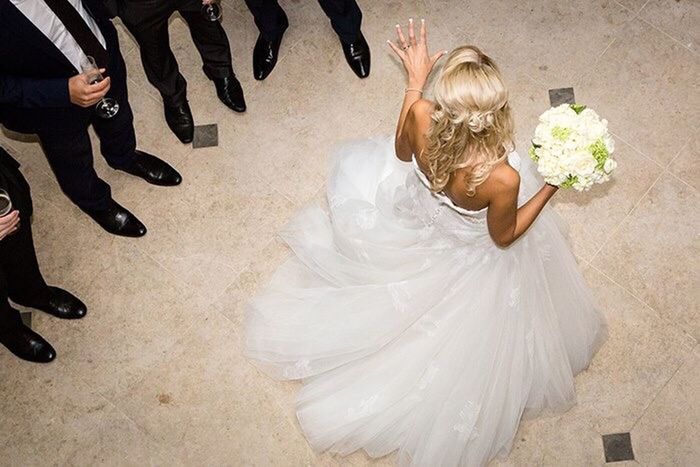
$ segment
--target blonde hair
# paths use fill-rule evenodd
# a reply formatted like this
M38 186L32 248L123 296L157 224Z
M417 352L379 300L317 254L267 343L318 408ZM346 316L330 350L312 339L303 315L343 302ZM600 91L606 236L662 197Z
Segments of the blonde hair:
M436 107L432 115L432 124L427 136L428 141L424 154L432 190L438 192L443 190L456 170L466 168L464 178L468 196L474 196L476 187L486 180L496 164L506 158L507 154L513 147L513 125L507 91L498 68L491 59L474 46L461 46L449 54L434 87Z

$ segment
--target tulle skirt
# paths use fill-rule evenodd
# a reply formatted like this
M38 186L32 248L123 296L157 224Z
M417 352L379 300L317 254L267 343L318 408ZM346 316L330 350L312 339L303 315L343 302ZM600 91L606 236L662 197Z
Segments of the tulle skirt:
M606 334L606 327L568 245L563 224L553 210L546 208L527 233L508 248L498 248L489 237L485 217L464 215L446 206L422 185L411 165L395 159L391 137L348 143L333 154L325 204L310 206L298 214L280 234L295 254L277 270L268 286L250 304L246 312L244 343L246 356L271 377L282 379L304 379L296 406L299 425L314 450L346 454L362 449L375 458L398 450L399 464L422 466L477 466L509 451L521 418L549 411L563 411L575 404L574 375L586 368ZM520 161L521 184L520 203L542 185L530 160Z

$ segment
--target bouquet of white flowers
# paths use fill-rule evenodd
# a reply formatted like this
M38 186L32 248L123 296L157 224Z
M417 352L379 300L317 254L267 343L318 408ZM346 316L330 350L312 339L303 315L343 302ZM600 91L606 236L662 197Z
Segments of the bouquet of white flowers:
M572 187L578 191L588 190L593 184L607 182L617 163L610 157L614 150L614 143L607 129L607 121L599 117L596 112L583 105L573 104L563 104L549 109L541 115L532 141L533 145L529 150L530 157L537 162L537 169L547 183L564 188Z

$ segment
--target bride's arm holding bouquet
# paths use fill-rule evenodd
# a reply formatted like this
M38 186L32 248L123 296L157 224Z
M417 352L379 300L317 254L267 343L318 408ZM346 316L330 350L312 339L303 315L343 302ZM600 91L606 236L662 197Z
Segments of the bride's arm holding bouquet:
M417 146L415 139L416 131L412 131L417 126L414 119L415 115L411 110L415 103L422 101L422 94L428 78L436 62L447 52L441 51L431 56L429 55L427 45L427 35L425 20L421 19L419 38L415 36L414 22L410 18L408 29L408 41L404 36L400 25L395 25L398 38L397 44L387 40L389 45L402 61L407 73L407 85L397 125L395 142L396 156L403 161L410 161ZM426 107L430 104L426 101Z

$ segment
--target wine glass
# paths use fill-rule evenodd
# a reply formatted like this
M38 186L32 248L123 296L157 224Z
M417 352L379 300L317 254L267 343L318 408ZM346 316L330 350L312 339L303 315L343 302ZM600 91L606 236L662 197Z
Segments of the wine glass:
M205 19L212 22L215 22L220 20L222 16L221 6L220 8L219 0L212 0L210 3L202 5L202 13Z
M104 97L95 105L95 112L100 118L109 119L115 116L119 109L119 104L115 99L108 97ZM104 78L99 69L94 58L91 56L86 56L81 62L82 71L87 75L88 84L94 84L102 81Z
M8 214L12 211L12 203L8 193L4 190L0 188L0 218Z

